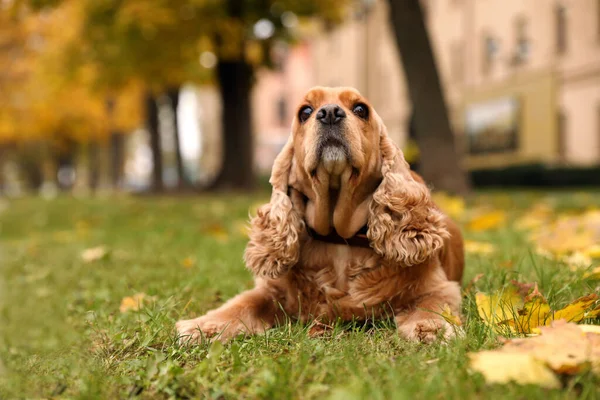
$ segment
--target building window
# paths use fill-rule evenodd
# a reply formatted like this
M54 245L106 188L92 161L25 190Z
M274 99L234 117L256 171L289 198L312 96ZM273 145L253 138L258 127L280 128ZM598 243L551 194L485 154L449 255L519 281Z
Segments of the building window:
M497 39L492 36L488 34L484 37L483 46L483 72L487 74L491 70L493 62L499 50L499 45Z
M513 56L513 64L520 64L525 62L529 59L531 48L530 42L528 38L527 32L528 22L525 17L519 17L516 22L515 26L516 34L516 46L515 53Z
M556 28L556 47L557 53L562 54L566 53L567 47L567 20L566 7L561 4L557 4L555 8Z

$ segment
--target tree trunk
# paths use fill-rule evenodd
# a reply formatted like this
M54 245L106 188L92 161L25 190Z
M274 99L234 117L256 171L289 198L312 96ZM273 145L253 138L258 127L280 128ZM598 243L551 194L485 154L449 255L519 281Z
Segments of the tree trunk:
M119 189L122 183L124 163L124 136L121 132L113 131L110 137L110 145L111 183L114 190Z
M90 141L88 145L88 182L90 191L94 192L98 189L100 177L100 169L99 150L98 141Z
M181 149L180 136L177 113L179 104L179 99L180 87L173 87L168 89L167 94L169 98L173 112L173 134L176 159L176 166L178 178L178 188L190 187L190 183L184 167Z
M223 153L222 166L214 184L215 188L232 189L250 189L254 187L255 182L253 158L254 149L253 144L250 102L250 94L253 74L252 67L244 61L223 61L218 64L217 70L223 107L222 116L223 142Z
M460 158L455 143L455 139L450 125L441 85L424 19L423 11L418 0L389 0L391 21L393 26L398 47L413 108L417 142L420 150L420 170L425 180L433 185L435 189L461 194L466 194L471 186L460 164Z
M147 128L150 138L150 143L152 154L153 163L152 180L152 190L156 192L162 192L164 188L162 174L163 176L162 149L159 129L158 106L153 94L149 91L146 95L146 110Z

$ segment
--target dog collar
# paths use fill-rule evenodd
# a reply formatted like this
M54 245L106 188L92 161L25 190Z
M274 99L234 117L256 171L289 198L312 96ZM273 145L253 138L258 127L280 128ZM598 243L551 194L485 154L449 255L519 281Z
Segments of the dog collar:
M308 233L311 238L318 241L334 244L346 245L354 247L361 247L370 248L370 243L366 234L369 226L365 225L353 236L347 239L343 238L334 231L327 235L321 235L316 232L312 228L308 227Z

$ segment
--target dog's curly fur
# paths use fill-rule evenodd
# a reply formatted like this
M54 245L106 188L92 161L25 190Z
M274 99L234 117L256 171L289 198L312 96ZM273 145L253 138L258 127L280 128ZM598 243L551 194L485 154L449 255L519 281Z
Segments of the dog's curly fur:
M273 188L270 202L260 208L251 222L250 239L244 255L247 267L255 274L255 288L239 295L202 317L177 322L177 329L183 341L198 340L202 337L216 337L226 340L242 333L259 333L289 318L310 322L317 319L323 321L380 318L394 315L400 334L408 339L429 342L440 336L451 337L455 332L440 314L445 307L458 314L461 300L459 287L464 263L462 239L459 228L436 207L423 180L411 171L400 150L390 139L380 118L355 89L317 87L308 92L304 102L316 110L326 104L338 104L347 114L341 127L347 150L342 172L331 173L319 157L319 125L313 118L303 122L295 118L288 142L275 161L270 182ZM334 244L315 239L308 234L308 227L320 234L335 232L346 239L353 236L366 224L370 248ZM369 108L369 119L352 115L352 109L357 102Z

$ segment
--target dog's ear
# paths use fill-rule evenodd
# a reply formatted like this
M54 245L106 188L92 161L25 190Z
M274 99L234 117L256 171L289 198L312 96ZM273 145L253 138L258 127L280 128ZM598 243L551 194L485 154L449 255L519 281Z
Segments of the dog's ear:
M257 215L251 219L250 236L244 255L244 259L248 268L257 276L276 277L286 272L298 262L300 251L300 241L306 231L305 224L299 212L294 207L288 193L288 181L293 162L293 139L291 134L288 141L274 162L270 182L272 186L272 193L270 202L260 207L257 211Z
M443 216L433 203L431 199L430 192L426 185L414 179L400 149L394 144L388 136L384 126L382 125L380 137L380 145L381 167L383 179L379 186L374 193L369 209L368 231L367 235L374 250L385 259L406 267L421 264L433 256L443 247L444 239L449 235L446 229Z

